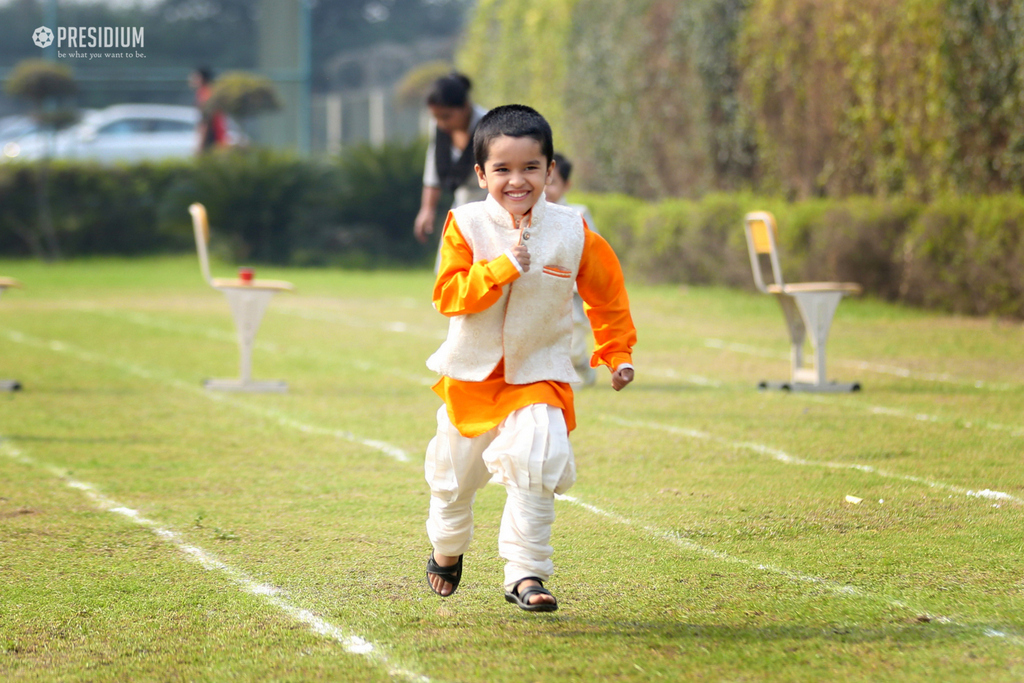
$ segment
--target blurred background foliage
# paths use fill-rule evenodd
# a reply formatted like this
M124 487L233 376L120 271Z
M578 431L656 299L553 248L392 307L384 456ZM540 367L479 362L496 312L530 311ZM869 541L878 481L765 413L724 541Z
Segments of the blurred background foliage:
M195 200L207 205L212 233L211 248L223 258L237 262L372 267L394 265L424 265L432 262L434 247L424 247L410 238L409 231L417 211L425 143L418 142L373 148L353 147L335 159L305 160L290 154L264 149L227 150L188 160L113 166L81 162L51 161L49 182L53 223L64 254L69 257L112 254L132 255L195 249L187 206ZM39 233L35 195L38 179L35 164L0 164L0 253L11 256L41 255L46 236Z
M485 104L523 100L551 117L558 145L577 160L580 183L593 190L622 192L645 198L696 197L713 191L748 189L794 198L863 194L928 199L951 191L980 194L1021 190L1024 175L1024 73L1020 67L1024 42L1024 3L1019 0L695 0L683 3L666 0L526 0L517 3L480 0L471 16L458 63L477 83L477 99Z
M325 59L342 45L411 38L419 27L463 33L455 65L474 79L473 99L486 107L514 101L533 105L552 121L557 147L575 161L574 183L590 193L571 198L586 203L631 275L649 281L752 286L742 230L742 214L757 207L773 211L779 220L787 278L854 280L880 298L965 313L1024 317L1024 0L458 0L397 0L381 4L394 20L372 22L353 19L369 5L354 1L317 3L314 62ZM189 161L113 168L55 162L52 169L53 227L67 256L192 249L186 205L198 199L209 207L216 250L235 261L348 266L429 265L434 245L420 246L410 235L420 193L424 143L349 148L334 158L302 159L269 150L242 150ZM196 41L223 49L223 61L244 68L252 61L252 4L236 0L168 0L137 12L181 30L160 31L161 53L190 64ZM46 248L34 200L40 176L28 165L0 165L0 254L38 254ZM35 2L16 0L0 8L0 35L31 32ZM401 96L415 100L447 63L436 61L408 75ZM114 22L86 15L93 5L79 5L83 25ZM14 47L0 39L0 58Z
M252 0L168 0L112 3L62 0L60 4L60 24L68 26L146 26L145 43L148 66L191 68L205 64L222 69L254 69L257 65L258 30L255 19L260 5ZM450 36L458 33L471 0L319 0L313 3L312 31L312 61L314 65L323 65L340 52L387 41L411 42L425 35ZM0 4L0 64L12 65L23 59L37 57L40 52L27 37L44 22L44 8L38 0L8 0ZM321 68L314 72L319 87L327 76Z
M851 281L861 283L868 294L886 300L965 314L1007 316L1024 320L1024 197L1018 194L975 197L947 195L930 203L899 196L884 198L858 196L790 201L781 197L736 192L707 194L698 199L670 198L651 202L620 194L577 194L572 199L589 205L596 226L614 247L630 279L652 282L669 282L753 288L742 222L744 214L755 208L771 211L778 220L783 272L787 281Z

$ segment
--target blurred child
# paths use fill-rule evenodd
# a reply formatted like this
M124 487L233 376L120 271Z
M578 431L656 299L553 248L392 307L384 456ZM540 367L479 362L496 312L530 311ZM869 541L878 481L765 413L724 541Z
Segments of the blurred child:
M200 119L197 125L197 153L202 154L219 147L224 147L228 145L227 123L224 113L218 110L211 110L207 104L212 93L213 73L209 67L197 67L189 76L189 84L196 91L195 98L196 105L200 113Z
M580 376L584 386L590 386L596 383L597 371L590 364L590 354L592 346L592 337L589 320L586 315L582 299L576 291L573 298L573 329L571 357L574 366ZM545 190L547 201L570 207L580 213L589 229L596 232L591 214L585 205L567 203L564 196L571 186L572 163L563 155L556 152L554 156L554 171L551 175Z
M612 387L619 391L634 379L630 353L636 339L620 265L607 242L587 228L577 211L545 201L542 193L554 170L551 128L539 113L523 105L507 105L488 112L479 122L473 140L478 183L489 192L486 199L449 211L443 236L441 268L432 294L436 309L450 318L448 337L426 365L443 376L433 389L446 402L437 412L438 431L426 449L425 474L432 492L426 529L433 548L426 570L429 587L442 597L455 593L463 574L463 558L473 534L473 503L476 492L493 478L506 487L507 498L499 534L499 553L505 561L505 599L528 611L555 611L559 603L543 585L554 572L550 534L554 516L554 494L564 492L575 482L575 463L568 435L576 427L571 382L579 380L570 358L573 284L587 303L597 343L593 361L612 370Z

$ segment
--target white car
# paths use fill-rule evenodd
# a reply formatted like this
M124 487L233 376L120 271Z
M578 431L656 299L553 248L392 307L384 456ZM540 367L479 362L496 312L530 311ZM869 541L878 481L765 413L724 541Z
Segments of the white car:
M197 127L200 117L198 110L192 107L170 105L127 104L117 105L89 113L75 126L54 134L51 142L47 133L34 133L21 139L9 140L3 146L1 157L7 161L35 160L44 156L49 143L51 158L92 160L105 163L184 158L195 155L198 146ZM237 125L228 119L228 143L234 145L242 143L246 138Z
M10 140L19 138L36 131L37 125L31 117L23 115L13 115L0 118L0 144L4 143Z

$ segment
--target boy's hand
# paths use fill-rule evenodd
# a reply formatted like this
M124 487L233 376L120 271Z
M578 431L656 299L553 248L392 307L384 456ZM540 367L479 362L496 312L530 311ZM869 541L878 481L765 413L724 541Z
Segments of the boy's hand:
M635 374L633 368L627 367L618 369L612 373L612 385L615 390L619 391L633 381Z
M525 245L516 245L510 249L512 255L518 262L524 273L529 271L531 259L528 249Z

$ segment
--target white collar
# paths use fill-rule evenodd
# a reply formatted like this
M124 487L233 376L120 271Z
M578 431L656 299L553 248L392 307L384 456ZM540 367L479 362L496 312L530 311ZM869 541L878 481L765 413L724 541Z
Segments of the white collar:
M519 228L515 224L511 213L504 208L500 204L493 196L488 193L485 202L485 208L488 215L498 226L507 230L516 230ZM547 203L546 196L543 192L541 196L531 210L530 214L529 226L535 228L540 225L545 215Z

